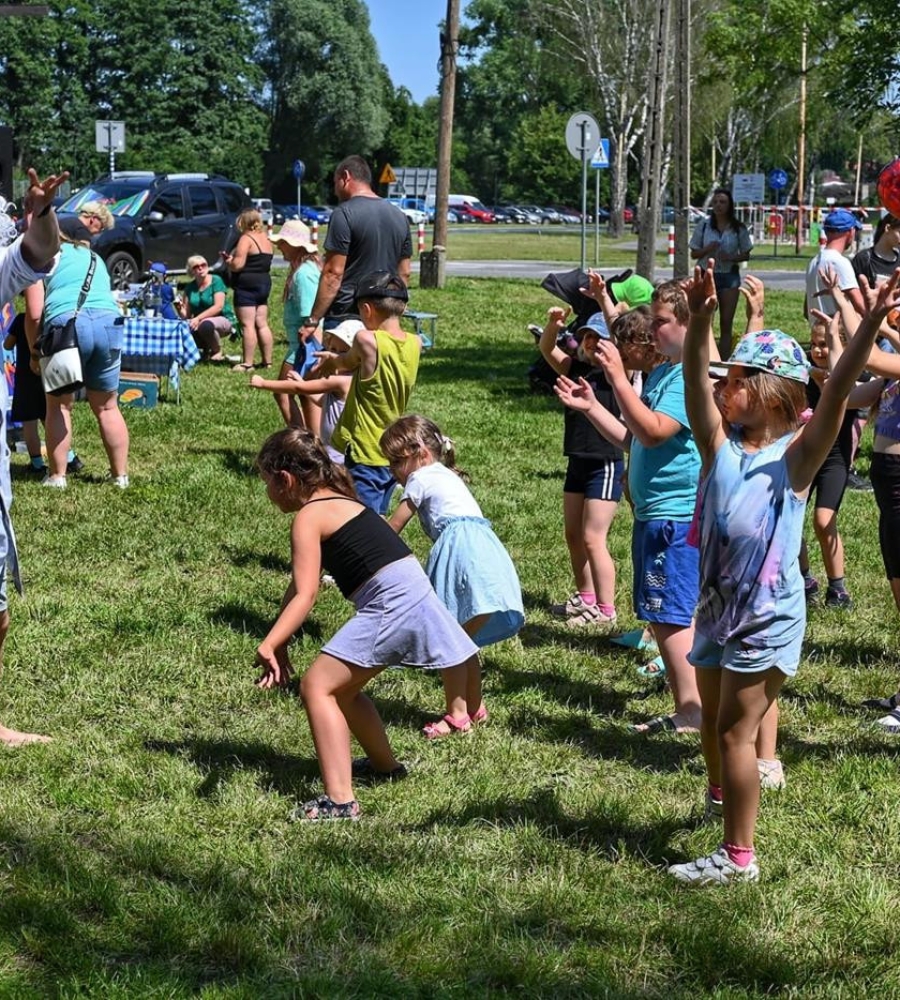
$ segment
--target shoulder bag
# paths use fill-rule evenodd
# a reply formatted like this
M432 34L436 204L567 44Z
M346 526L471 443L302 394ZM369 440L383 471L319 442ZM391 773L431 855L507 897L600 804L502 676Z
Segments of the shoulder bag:
M36 345L44 390L51 395L63 395L75 392L83 386L83 372L77 337L76 319L87 297L96 267L96 255L91 251L91 261L77 303L74 315L64 324L45 325Z

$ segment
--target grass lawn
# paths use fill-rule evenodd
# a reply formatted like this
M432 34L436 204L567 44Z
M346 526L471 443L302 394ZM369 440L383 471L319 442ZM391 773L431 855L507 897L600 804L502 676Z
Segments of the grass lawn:
M872 494L848 494L843 516L853 612L812 611L802 670L784 690L781 745L789 786L763 800L757 844L763 872L759 884L697 891L669 882L660 868L713 849L719 831L702 825L703 767L696 737L633 735L627 724L668 708L668 698L634 673L640 658L593 635L573 634L548 616L546 606L572 589L562 529L562 417L556 400L529 394L524 373L536 354L525 323L539 321L551 299L532 282L457 279L442 291L414 291L413 306L440 313L436 347L424 359L412 403L453 437L474 491L518 565L529 622L519 638L486 651L485 678L491 722L471 735L427 744L417 730L443 706L439 679L410 671L386 672L370 688L412 776L403 784L359 791L364 817L357 825L289 825L290 808L317 792L317 767L304 715L296 697L254 689L253 649L277 611L289 569L289 519L272 508L251 467L260 442L279 425L273 400L227 369L200 366L183 379L182 404L130 412L132 489L121 492L102 482L106 464L91 413L76 406L76 442L87 469L62 493L19 476L24 456L14 456L15 516L28 596L13 597L0 709L4 723L53 734L53 744L0 753L0 997L282 998L299 997L836 997L899 996L900 818L896 797L900 744L865 727L859 701L896 690L897 618L881 567ZM347 601L325 589L292 653L301 668L349 614ZM629 513L623 504L612 534L621 625L636 625L630 610ZM798 332L800 295L772 295L769 322ZM407 536L422 557L428 544L416 525Z

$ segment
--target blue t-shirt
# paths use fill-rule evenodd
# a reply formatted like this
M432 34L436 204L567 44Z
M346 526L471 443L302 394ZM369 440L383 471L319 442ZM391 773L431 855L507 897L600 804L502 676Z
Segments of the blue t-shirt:
M689 523L693 518L701 464L698 451L689 427L685 406L683 368L681 363L664 362L652 371L645 379L642 400L651 410L675 419L682 427L677 433L655 447L645 447L636 438L632 440L629 467L629 490L634 506L634 518L643 521L663 519Z
M46 296L44 310L45 322L51 321L61 315L75 311L80 293L89 268L91 252L85 247L63 242L57 265L45 279ZM103 310L118 313L118 306L112 295L110 278L103 260L95 254L96 267L83 308Z

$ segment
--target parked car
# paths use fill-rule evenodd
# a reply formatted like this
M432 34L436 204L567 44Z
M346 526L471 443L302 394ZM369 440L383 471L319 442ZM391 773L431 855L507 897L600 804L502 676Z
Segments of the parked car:
M493 206L489 209L494 217L494 221L497 223L508 223L512 221L510 216L505 208L498 206Z
M331 209L326 206L302 206L300 212L301 219L309 225L314 221L320 225L326 225L330 222L331 214Z
M252 198L251 201L253 206L260 214L263 225L271 227L274 223L274 209L272 201L266 198Z
M459 222L464 223L472 223L485 224L494 222L494 218L492 213L485 209L480 209L465 205L453 205L452 210L456 215Z
M703 211L690 205L688 218L689 226L693 227L698 223L703 221L707 216ZM667 204L662 211L662 224L667 225L672 225L675 221L675 210L673 206Z
M536 225L540 223L540 217L536 214L527 210L520 206L507 206L505 210L510 216L512 221L518 224L527 224Z
M561 217L558 212L551 208L531 205L524 205L523 208L528 212L538 217L540 223L560 224L562 221Z
M581 214L578 210L563 206L551 206L558 215L560 223L567 224L580 224L581 220Z
M418 225L427 221L427 215L425 211L417 207L418 199L409 199L391 198L387 200L398 207L406 217L410 225Z
M431 205L426 208L427 223L434 223L436 210L434 205ZM449 210L448 208L447 217L448 223L456 223L460 221L458 216L454 210Z
M292 219L299 219L297 204L288 205L284 204L274 204L275 218L275 225L281 225L286 221ZM281 221L279 222L279 216Z
M108 206L115 219L114 229L100 231L91 246L105 262L114 288L123 289L141 279L152 262L163 262L170 272L184 273L187 256L200 253L211 263L217 262L221 251L231 251L238 239L235 223L238 214L251 206L250 199L239 185L217 175L126 171L102 176L67 199L59 209L59 216L75 215L83 204L89 201L100 201Z

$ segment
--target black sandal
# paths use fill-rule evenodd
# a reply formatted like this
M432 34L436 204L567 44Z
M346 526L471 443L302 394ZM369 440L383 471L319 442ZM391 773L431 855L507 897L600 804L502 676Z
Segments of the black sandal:
M886 698L876 698L868 699L862 702L862 706L867 708L881 710L891 711L900 707L900 692L898 692Z
M401 763L389 771L382 771L375 769L369 757L362 757L352 760L352 776L354 781L371 785L402 780L409 776L405 766Z
M289 819L294 822L299 821L308 821L313 822L337 820L346 820L355 821L359 819L360 813L360 808L358 803L355 799L345 803L336 803L325 794L315 799L304 803L292 810Z

